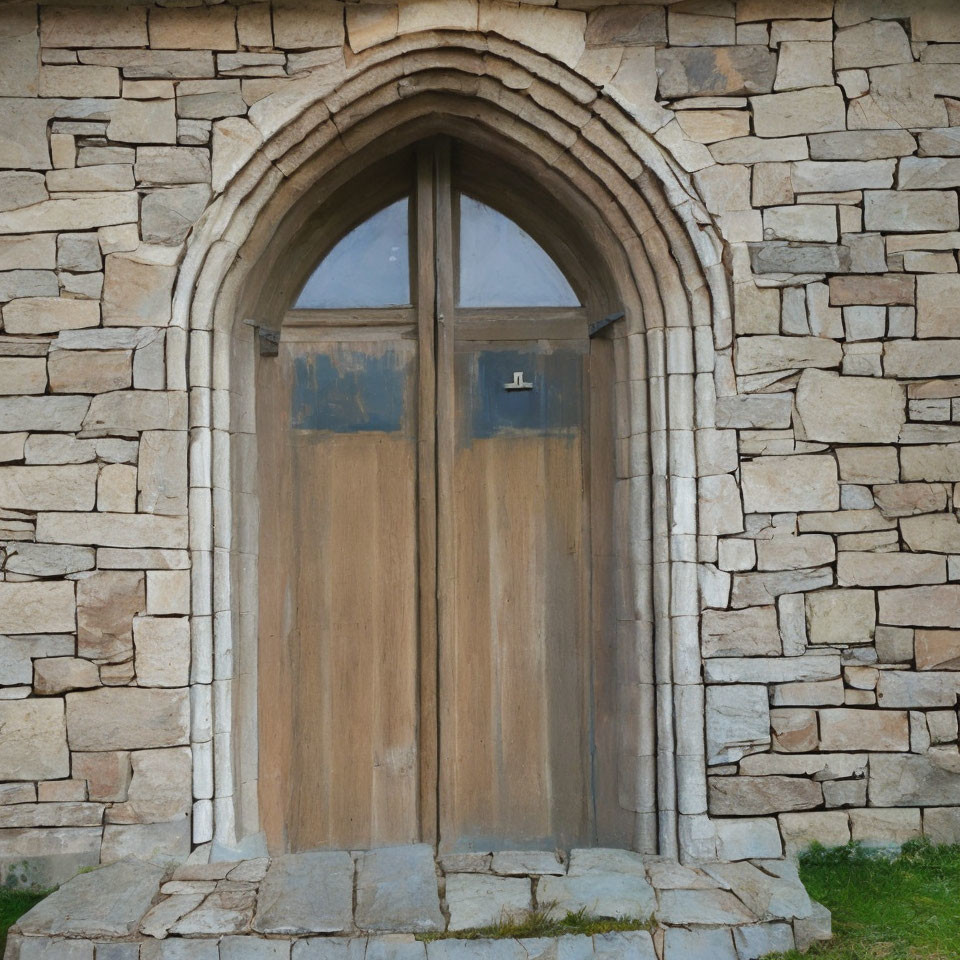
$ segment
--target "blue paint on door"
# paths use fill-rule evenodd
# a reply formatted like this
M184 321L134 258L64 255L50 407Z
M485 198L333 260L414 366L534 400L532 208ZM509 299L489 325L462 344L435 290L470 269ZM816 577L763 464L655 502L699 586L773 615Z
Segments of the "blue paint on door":
M338 350L331 354L320 353L295 357L291 410L292 428L340 433L373 432L396 432L402 430L408 370L394 351L376 355L353 350Z
M555 352L549 353L530 350L483 350L469 355L470 435L476 439L507 435L572 434L581 427L582 356L574 353ZM524 382L532 382L532 390L506 390L505 384L513 382L515 373L523 371Z

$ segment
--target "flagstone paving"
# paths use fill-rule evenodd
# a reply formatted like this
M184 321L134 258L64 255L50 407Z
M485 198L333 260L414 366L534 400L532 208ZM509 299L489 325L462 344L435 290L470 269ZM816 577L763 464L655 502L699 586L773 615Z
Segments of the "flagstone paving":
M173 869L130 859L75 877L23 917L11 932L5 960L750 960L829 936L829 914L808 897L791 862L763 860L687 865L617 850L572 850L568 856L522 851L444 856L438 861L429 845L409 845L353 853L332 851L292 854L272 859L186 864ZM536 907L558 916L583 909L587 914L648 920L651 928L608 934L512 939L434 939L423 943L414 937L489 925L506 918L516 919Z

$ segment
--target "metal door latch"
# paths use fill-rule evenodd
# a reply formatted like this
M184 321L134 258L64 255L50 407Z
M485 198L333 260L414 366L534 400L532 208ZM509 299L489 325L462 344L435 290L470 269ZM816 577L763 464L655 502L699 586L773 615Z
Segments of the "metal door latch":
M504 384L504 388L509 391L522 390L529 390L533 389L533 383L524 381L524 375L522 371L516 371L513 375L513 381Z

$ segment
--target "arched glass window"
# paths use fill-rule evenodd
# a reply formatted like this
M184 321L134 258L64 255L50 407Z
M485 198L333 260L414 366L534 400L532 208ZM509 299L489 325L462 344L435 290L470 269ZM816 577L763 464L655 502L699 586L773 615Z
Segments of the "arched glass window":
M459 305L466 308L491 307L575 307L581 303L566 278L554 261L534 239L514 222L494 209L467 195L460 194Z
M411 303L409 257L408 198L404 197L379 211L341 238L314 270L304 286L295 304L295 308L323 309L405 306Z

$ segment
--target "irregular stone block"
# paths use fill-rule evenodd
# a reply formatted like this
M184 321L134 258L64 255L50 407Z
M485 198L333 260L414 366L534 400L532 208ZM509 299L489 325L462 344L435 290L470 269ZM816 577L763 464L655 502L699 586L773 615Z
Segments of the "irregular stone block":
M849 709L828 709L819 711L821 747L825 750L840 750L903 751L909 750L910 739L908 718L905 711Z
M795 943L792 926L787 923L764 923L762 924L741 926L733 929L733 935L738 957L742 960L757 960L772 953L787 953L794 949Z
M806 615L808 636L811 644L822 644L838 646L872 642L876 625L876 613L874 592L869 590L839 589L813 592L806 595Z
M735 367L738 374L744 375L797 368L838 366L842 356L841 346L833 341L817 337L778 336L737 337Z
M762 684L828 680L840 677L840 657L831 655L808 654L803 656L784 658L718 658L704 661L704 674L707 683L758 683Z
M877 703L884 708L907 707L955 707L960 689L960 676L954 672L919 672L891 670L885 670L880 673L877 685Z
M960 341L954 340L918 341L908 340L894 340L884 343L884 372L886 376L906 378L952 376L960 366Z
M38 582L0 582L0 633L21 634L72 632L75 626L76 606L73 583L60 581Z
M655 916L661 924L681 925L686 924L733 924L748 923L756 918L735 895L727 890L714 889L698 890L676 889L660 890L659 907Z
M923 813L923 834L935 844L955 844L960 843L960 807L955 807L924 808Z
M936 585L878 591L879 620L885 624L928 627L960 627L960 585Z
M100 857L101 827L71 828L46 828L0 829L0 877L7 888L19 888L49 889L63 883L76 875L79 870L97 865Z
M758 752L770 746L770 710L767 690L761 685L710 685L706 692L706 736L708 764L729 763L738 760L748 753Z
M76 753L72 759L72 772L75 777L87 782L87 793L90 800L105 802L121 802L126 800L132 773L130 754L125 751L112 751L110 752L90 752Z
M717 831L718 857L722 860L733 861L757 858L779 858L783 852L781 839L776 820L772 818L756 819L735 818L731 819L714 818L713 823Z
M324 0L306 7L295 0L279 0L273 6L273 27L275 46L281 49L306 49L342 46L344 40L344 31L342 11L338 4Z
M144 689L116 687L68 694L66 698L68 739L72 750L103 751L178 746L189 742L189 697L186 689Z
M853 552L840 552L838 556L838 583L842 586L894 586L910 584L926 584L943 583L947 580L945 558L932 554Z
M738 960L729 928L712 929L708 928L696 929L688 929L681 927L671 927L666 930L664 941L664 960Z
M185 240L196 222L205 209L210 197L210 188L203 184L196 184L157 191L145 196L142 206L141 229L143 240L149 243L178 244Z
M833 510L839 507L839 487L835 460L830 456L798 455L783 457L762 457L746 462L741 465L744 509L748 513Z
M177 125L174 102L170 100L136 100L122 99L111 111L107 131L108 140L124 143L176 143Z
M177 748L140 751L130 754L132 774L125 801L114 804L106 810L105 822L122 824L163 822L181 820L188 816L192 803L192 766L191 751L187 746Z
M100 322L100 308L97 301L54 297L31 297L11 301L3 307L4 326L7 333L14 334L20 333L31 334L51 333L63 330L98 326Z
M871 806L886 807L913 807L923 805L941 805L955 803L960 787L960 760L955 749L934 749L924 755L906 754L878 754L870 760L869 797Z
M39 515L37 523L37 540L41 542L90 544L109 547L141 548L149 547L183 549L188 546L188 527L185 517L162 517L143 514L112 514L108 513L82 514L52 512Z
M781 429L791 426L792 395L786 392L778 394L762 394L742 395L718 398L716 402L716 421L718 427L746 429L752 428L763 429Z
M84 657L115 662L129 659L133 652L132 619L145 609L145 595L144 574L136 571L99 571L78 582L78 652Z
M746 776L708 777L709 807L711 815L761 815L786 811L811 809L821 805L823 799L821 785L810 780L797 777L775 776L750 777Z
M960 670L960 631L946 630L916 630L915 635L915 648L916 666L918 670Z
M167 866L183 862L191 851L191 833L189 819L184 819L165 823L124 825L106 824L103 829L103 842L101 850L101 861L106 863L131 859L147 860Z
M667 33L665 13L662 7L652 5L600 7L589 12L585 36L586 47L629 46L643 46L667 42Z
M14 466L0 467L0 501L5 508L38 511L55 509L85 511L94 509L96 497L97 466L93 464L57 466Z
M538 901L543 904L553 904L550 915L561 919L568 912L576 912L582 909L589 915L643 918L651 916L657 908L655 892L643 877L631 873L596 871L564 877L544 877L538 883Z
M868 808L850 810L851 840L869 845L900 845L922 835L921 820L921 813L919 809L887 809Z
M529 851L494 851L490 868L494 873L502 875L563 875L566 871L565 866L554 852L533 850ZM460 872L478 872L470 870L459 871L445 868L447 873Z
M914 63L909 40L902 26L894 21L874 20L839 30L835 39L835 69L865 68L904 63Z
M956 194L952 192L929 190L916 190L908 192L897 190L864 190L864 229L875 231L956 230L960 222Z
M237 46L235 26L236 14L235 8L215 7L187 8L162 8L153 13L150 19L150 45L158 49L195 49L234 50Z
M662 98L697 96L721 96L764 93L772 90L776 72L777 57L765 45L702 47L686 48L658 48L656 54L656 66L659 77L659 93Z
M771 709L769 719L773 749L782 752L807 752L816 750L819 744L816 713L811 710L792 708Z
M769 604L782 594L797 594L833 584L833 570L829 567L821 567L794 571L749 573L734 575L732 584L731 607L738 608Z
M598 960L655 960L656 954L650 932L645 930L637 930L594 935L593 939L594 957ZM531 959L537 955L528 951L528 955ZM548 960L549 953L542 955L544 960Z
M786 864L767 865L740 862L712 864L706 868L710 875L724 882L752 913L762 919L784 919L789 920L810 915L812 908L810 899L795 869ZM761 870L760 866L772 868Z
M37 780L54 779L68 776L70 771L69 756L67 749L63 701L59 699L0 700L0 730L4 731L0 743L0 778L7 780L26 778Z
M846 129L846 114L844 98L839 86L826 86L750 98L754 114L754 128L757 135L763 137L785 137Z
M27 936L51 936L124 937L135 933L141 919L158 892L164 869L156 864L130 861L112 864L92 872L78 875L66 883L22 917L19 922L20 931Z
M325 851L286 855L273 860L260 887L253 927L257 931L269 934L339 933L351 930L354 865L348 853Z
M136 223L139 214L138 199L136 192L122 192L105 196L52 199L21 209L0 213L0 234L18 234L23 233L93 229L103 226L126 223ZM2 141L0 141L0 159L2 159ZM4 108L0 105L0 117Z
M36 693L43 695L56 695L70 690L96 687L100 685L99 672L94 664L86 660L70 657L53 657L34 660L34 676L33 685Z
M449 930L459 930L490 926L509 919L520 919L532 909L532 891L529 879L470 874L448 874L446 880L446 898L449 910Z
M94 396L83 422L83 429L128 434L152 430L180 430L186 428L187 405L186 392L150 390L129 390Z
M757 568L762 571L802 569L830 563L835 559L835 547L833 538L823 534L803 534L798 536L776 537L769 540L758 540L756 545L757 549Z
M421 932L444 929L445 921L440 911L438 889L432 848L422 844L397 847L386 847L361 853L357 866L356 899L356 923L361 929L380 932L400 931Z
M703 657L722 657L775 656L781 654L781 647L777 624L776 612L774 606L759 606L743 610L729 611L707 610L703 612L701 620L701 649Z

